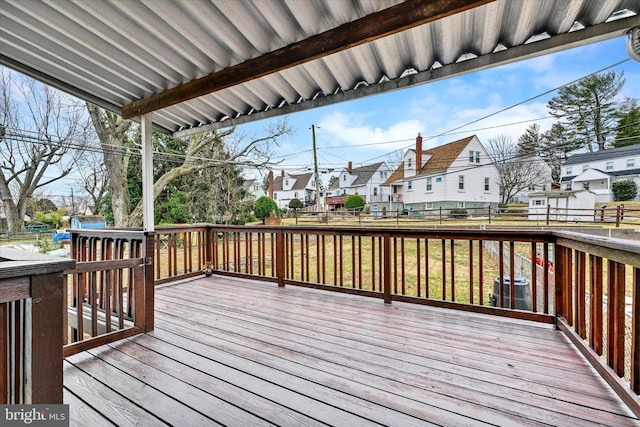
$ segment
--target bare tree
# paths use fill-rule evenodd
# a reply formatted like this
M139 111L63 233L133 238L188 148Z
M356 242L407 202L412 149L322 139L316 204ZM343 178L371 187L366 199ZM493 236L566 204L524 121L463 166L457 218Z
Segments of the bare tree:
M79 176L78 183L85 191L88 196L87 205L91 206L91 210L96 214L102 211L103 206L105 203L105 197L109 189L109 182L107 169L104 160L103 155L99 150L93 149L87 149L77 163Z
M123 120L120 116L102 109L88 102L86 105L102 148L104 163L108 175L111 201L115 224L119 228L127 225L128 217L130 210L130 199L127 180L129 162L134 148L132 132L133 121Z
M201 133L190 137L186 140L187 146L181 165L169 169L156 179L153 186L153 200L155 201L164 189L173 181L183 176L198 172L207 168L225 167L230 165L243 164L260 169L265 167L269 163L273 153L272 145L277 143L279 137L290 133L291 129L285 119L271 124L267 131L267 135L246 141L246 135L240 135L232 138L235 128L220 132L216 131ZM126 225L130 227L139 225L142 221L143 201L142 199L131 213ZM231 196L228 191L223 197L227 199Z
M501 201L505 203L512 199L516 194L533 187L541 187L551 180L549 174L549 170L542 159L529 153L522 153L509 135L499 135L489 139L486 148L488 154L498 171L499 175L499 183L501 194Z
M0 140L0 193L7 219L9 231L16 232L24 229L24 219L28 203L36 191L69 175L87 131L87 122L82 105L66 95L41 83L0 67L0 121L4 128L4 135Z
M277 143L278 137L292 132L286 120L271 124L267 131L267 136L256 138L246 142L246 137L239 135L232 136L234 129L218 132L207 132L189 137L176 144L176 140L154 134L154 146L158 152L154 157L154 170L160 171L153 185L153 200L155 201L171 182L181 177L219 165L236 164L245 162L253 167L263 167L270 161L273 143ZM127 180L132 156L140 154L140 133L138 127L116 115L91 104L87 104L104 156L104 163L107 173L115 225L119 227L138 226L141 222L144 202L140 201L132 211ZM175 152L174 146L183 146L180 152ZM162 162L171 163L171 167L163 167Z

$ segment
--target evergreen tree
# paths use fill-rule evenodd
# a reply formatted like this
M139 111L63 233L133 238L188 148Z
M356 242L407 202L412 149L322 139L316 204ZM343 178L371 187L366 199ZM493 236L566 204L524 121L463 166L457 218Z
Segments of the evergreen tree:
M542 147L540 151L540 155L551 168L552 174L552 181L556 183L560 183L561 173L561 166L567 158L567 154L575 149L579 148L580 144L571 139L563 125L559 123L552 124L551 129L543 134L543 140Z
M562 87L556 96L549 101L548 106L551 115L560 120L560 124L565 127L569 137L592 151L594 144L599 151L605 149L607 142L613 138L612 130L615 128L618 105L616 98L625 83L624 72L617 73L613 71L607 73L590 75L573 84Z
M623 109L619 114L619 119L617 123L615 139L612 144L615 148L632 145L640 144L640 107L635 99L629 99L626 103Z
M539 154L541 148L544 140L543 136L540 131L540 124L534 123L527 128L524 133L518 138L518 142L517 146L520 153L533 154Z

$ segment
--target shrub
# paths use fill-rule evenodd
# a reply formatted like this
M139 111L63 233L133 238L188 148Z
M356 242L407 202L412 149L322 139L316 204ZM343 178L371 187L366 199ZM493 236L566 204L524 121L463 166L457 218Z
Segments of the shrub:
M277 217L280 217L280 212L276 202L272 199L266 196L261 196L256 202L254 206L254 214L256 218L263 221L270 216L271 212L273 211Z
M293 198L289 203L289 208L296 210L304 207L304 205L302 201L296 198Z
M361 196L357 195L349 195L345 200L344 204L344 208L350 210L361 210L363 209L365 205L364 200Z
M626 201L634 199L636 197L638 189L637 185L634 181L628 180L618 181L613 183L611 187L612 191L614 195L615 201Z
M449 213L449 216L452 218L466 218L468 215L468 211L467 213L466 209L451 209Z

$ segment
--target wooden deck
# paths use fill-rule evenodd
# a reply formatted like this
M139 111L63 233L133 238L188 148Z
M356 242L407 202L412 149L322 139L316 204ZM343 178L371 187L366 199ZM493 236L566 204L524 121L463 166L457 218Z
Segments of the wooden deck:
M156 289L156 331L68 357L64 363L64 400L71 405L71 425L168 425L185 426L328 425L347 426L370 425L434 425L449 426L504 425L617 426L640 425L638 421L578 353L563 334L546 325L402 303L384 305L381 300L293 287L279 288L272 284L217 277L190 281Z

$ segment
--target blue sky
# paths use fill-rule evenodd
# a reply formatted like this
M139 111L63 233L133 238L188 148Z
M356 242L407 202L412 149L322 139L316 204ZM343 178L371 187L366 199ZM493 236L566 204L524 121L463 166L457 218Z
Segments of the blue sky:
M511 64L450 79L286 116L295 133L283 139L275 157L283 162L273 168L277 170L284 169L291 173L302 172L313 165L311 123L320 127L316 131L319 167L341 169L351 160L355 166L387 160L387 153L412 146L418 133L423 134L425 148L436 146L475 134L484 142L495 135L510 135L515 142L531 123L539 123L543 131L548 129L553 122L547 111L546 104L557 92L552 92L467 126L460 127L478 119L495 113L629 58L625 48L626 37L615 39ZM610 69L625 72L626 82L622 95L640 98L640 63L630 60ZM260 135L268 124L267 119L238 127L238 132L250 135ZM447 133L458 128L454 133Z

